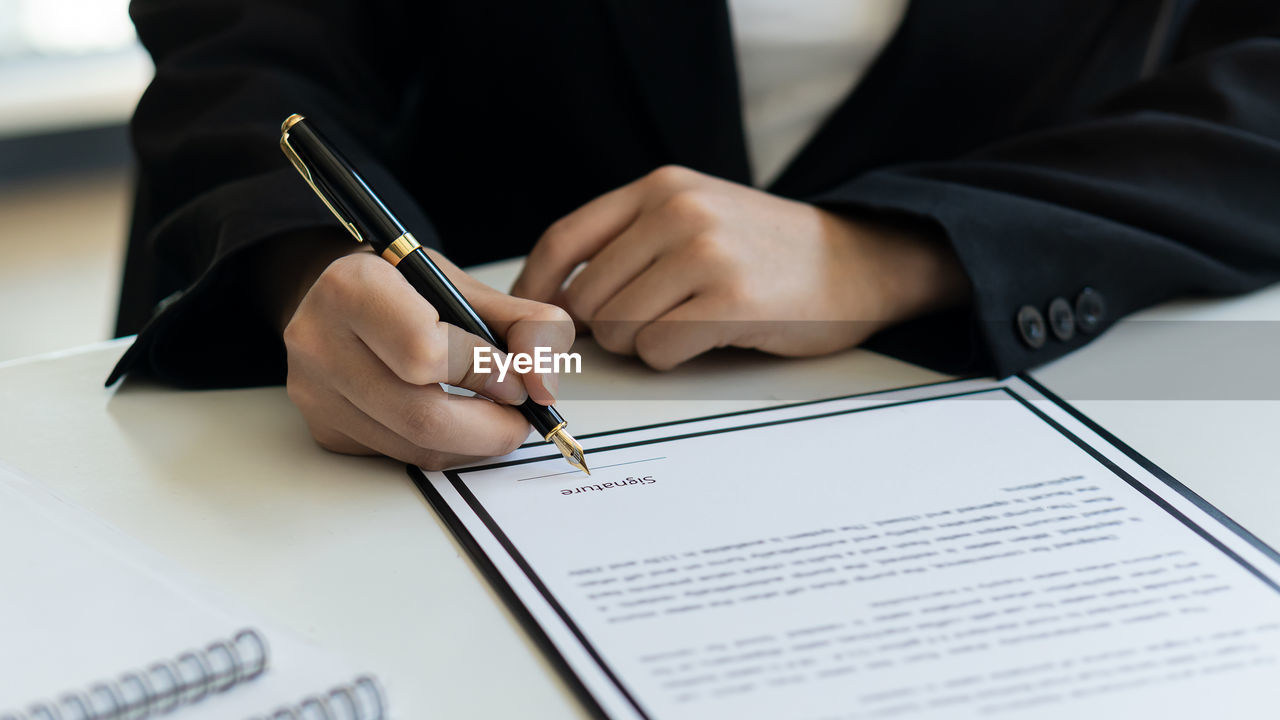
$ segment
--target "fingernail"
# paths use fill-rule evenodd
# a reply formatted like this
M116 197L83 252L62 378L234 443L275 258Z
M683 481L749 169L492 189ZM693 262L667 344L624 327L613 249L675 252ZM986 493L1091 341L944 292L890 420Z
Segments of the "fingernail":
M553 399L557 397L559 386L559 378L558 373L545 373L540 376L542 385L547 392L551 395Z

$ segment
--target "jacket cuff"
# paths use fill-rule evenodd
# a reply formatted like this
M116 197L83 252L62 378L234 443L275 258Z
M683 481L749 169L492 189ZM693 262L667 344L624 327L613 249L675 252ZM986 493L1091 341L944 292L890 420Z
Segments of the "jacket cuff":
M242 387L283 383L287 368L282 338L257 305L260 291L254 286L249 259L265 244L275 238L307 230L337 228L336 219L290 166L279 170L224 185L186 204L159 224L148 240L149 250L184 277L196 278L184 289L162 300L106 381L109 386L128 373L145 374L172 385L189 388ZM439 248L438 236L415 202L382 166L361 163L364 178L424 246Z
M1113 300L1134 265L1135 248L1157 241L1135 229L1045 202L999 192L886 170L872 172L806 201L837 213L904 219L935 225L954 250L972 287L970 306L915 319L879 333L866 344L872 349L949 374L1008 376L1059 357L1083 345L1111 324L1113 318L1161 298L1124 297L1126 308Z

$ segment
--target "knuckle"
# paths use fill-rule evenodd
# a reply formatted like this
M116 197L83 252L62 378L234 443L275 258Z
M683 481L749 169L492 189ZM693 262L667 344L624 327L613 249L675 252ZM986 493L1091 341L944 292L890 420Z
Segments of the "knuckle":
M313 289L325 297L331 298L338 302L348 302L358 299L359 287L361 283L361 274L359 266L348 257L339 259L328 266L322 272L313 285Z
M575 283L565 289L562 296L564 305L569 309L566 315L571 315L586 321L591 320L591 312L592 308L588 306L581 287Z
M621 354L621 343L619 335L613 322L603 321L597 321L590 324L592 335L598 345L606 351L617 354Z
M749 284L737 276L732 276L719 291L724 300L727 307L742 311L748 309L756 299Z
M524 426L522 430L515 430L505 438L497 454L502 455L510 454L520 447L528 436L528 427Z
M483 387L491 374L498 372L490 366L490 373L479 372L473 367L469 365L457 378L457 382L449 383L458 387L474 389ZM512 378L513 373L507 376Z
M407 339L404 351L406 359L405 375L404 380L414 385L426 385L447 380L447 370L448 356L447 345L432 333L424 332Z
M636 354L642 362L654 370L663 371L672 369L676 363L672 362L670 358L662 352L663 345L642 333L636 340Z
M309 427L313 439L316 444L323 449L332 452L338 453L343 452L344 446L344 437L338 432L331 427L312 424Z
M708 224L715 219L714 201L710 193L703 190L693 189L685 189L673 193L665 202L662 207L662 212L681 224L703 225Z
M536 322L557 325L563 325L572 326L572 319L569 313L559 306L547 304L543 304L531 315L530 319Z
M323 366L330 353L325 352L325 343L331 340L331 336L318 330L312 323L294 319L285 329L282 335L287 363L292 368L297 367L302 368Z
M444 402L420 402L412 405L406 410L405 423L408 434L406 438L416 446L427 448L434 443L441 437L448 433L453 421L452 417Z
M723 320L735 319L742 320L754 318L763 319L762 315L758 317L756 304L760 293L759 288L753 286L753 282L748 275L731 264L727 264L719 274L720 278L710 292L715 302L709 312L713 316L706 319Z
M650 183L663 187L673 187L687 182L694 172L688 168L677 164L666 164L651 171L646 178Z
M559 218L552 222L543 233L542 240L549 246L557 245L568 231L571 224L570 215L566 215Z
M598 344L608 352L625 355L633 352L629 330L634 328L637 323L618 320L598 321L591 324L592 334Z
M426 470L437 471L442 470L449 466L449 458L443 453L433 450L423 450L417 456L415 463Z
M282 339L288 354L303 353L308 352L324 338L325 334L317 330L317 318L311 306L304 300L286 325L282 333Z
M572 221L566 216L555 221L545 231L535 246L535 250L549 260L556 261L563 259L568 255L569 245L568 241L571 235L571 227Z
M287 354L291 355L305 347L307 340L307 334L304 329L304 324L296 315L286 326L282 334L282 338L286 349Z
M305 416L315 405L315 395L309 384L298 378L294 373L290 372L286 379L286 394L289 399Z
M727 241L719 233L703 232L695 235L689 240L687 249L695 262L720 264L732 255Z

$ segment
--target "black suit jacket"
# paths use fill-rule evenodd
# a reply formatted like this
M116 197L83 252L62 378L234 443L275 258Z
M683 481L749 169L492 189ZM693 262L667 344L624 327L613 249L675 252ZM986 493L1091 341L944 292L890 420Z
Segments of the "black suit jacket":
M551 0L499 3L362 0L133 0L130 12L158 70L131 124L139 162L137 198L118 333L142 332L116 373L143 368L179 385L218 386L281 382L285 369L281 343L253 307L244 269L255 247L292 231L334 227L334 220L290 168L277 146L280 121L294 111L314 119L342 146L417 237L463 265L524 254L549 223L593 197L672 162L743 183L750 181L725 0ZM1177 295L1237 293L1280 279L1280 2L1265 0L913 0L901 28L865 78L768 190L849 214L900 217L936 226L953 246L973 285L972 307L908 323L873 339L873 346L948 371L1008 374L1056 357L1089 340L1087 331L1033 348L1016 319L1026 305L1044 312L1055 297L1072 303L1089 289L1094 332L1130 311Z

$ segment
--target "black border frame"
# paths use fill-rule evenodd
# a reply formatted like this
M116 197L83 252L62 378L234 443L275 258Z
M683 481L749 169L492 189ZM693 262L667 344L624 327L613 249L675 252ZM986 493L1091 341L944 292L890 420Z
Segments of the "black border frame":
M966 396L1003 392L1089 455L1094 460L1279 594L1278 584L1115 463L1006 385L892 402L865 408L854 408L648 439L595 448L600 452L862 412ZM607 719L607 714L462 521L418 467L410 465L406 468L411 479L524 628L592 716ZM603 658L461 478L461 473L521 465L560 457L556 452L527 458L443 471L446 478L552 608L591 658L642 718L652 718ZM1129 458L1276 563L1280 565L1280 554L1176 479L1025 373L1015 376ZM978 378L961 378L898 388L729 412L583 435L582 438L594 438L825 403L970 381ZM522 449L543 443L526 443Z

